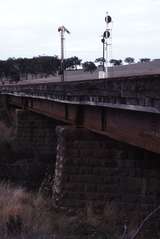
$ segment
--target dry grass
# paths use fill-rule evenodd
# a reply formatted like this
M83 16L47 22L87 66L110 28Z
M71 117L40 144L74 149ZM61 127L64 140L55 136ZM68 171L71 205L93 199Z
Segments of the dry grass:
M74 210L66 210L64 209L60 211L53 207L52 200L48 198L43 197L42 192L35 193L26 191L20 187L16 187L13 185L5 182L0 184L0 239L7 238L13 238L19 239L32 238L37 239L41 238L45 239L56 238L55 235L62 235L57 238L71 238L74 234L74 238L86 237L86 235L92 235L92 238L97 238L93 236L98 228L99 218L96 218L90 206L87 206L87 210L83 210L78 211Z
M114 204L107 204L102 214L96 214L93 208L92 203L88 203L83 211L81 210L58 210L54 207L51 199L43 196L42 192L35 193L26 191L20 187L16 187L13 185L5 182L0 184L0 239L9 239L13 238L18 239L57 239L72 238L76 239L85 238L90 238L95 239L99 238L104 239L114 239L122 238L124 224L126 224L129 231L131 232L136 229L137 223L134 219L134 215L136 219L136 211L131 219L129 215L121 213L119 210ZM147 234L141 233L137 238L158 238L159 233L157 232L151 237L147 237Z
M62 235L62 234L69 235L72 233L72 225L78 222L78 217L74 215L69 216L67 211L57 211L57 209L53 207L52 200L43 196L41 192L35 193L26 191L20 187L16 187L9 183L3 182L5 183L0 183L0 239L7 238L13 238L20 239L31 238L37 239L41 238L46 239L55 238L55 234Z
M159 211L160 206L150 211L143 211L140 207L135 205L134 210L126 210L126 208L120 208L116 203L110 202L112 203L106 203L105 206L99 215L94 212L94 208L91 203L88 203L86 209L86 216L83 220L83 222L87 223L95 229L95 234L97 237L109 239L129 239L133 238L140 239L160 239L160 218ZM125 238L123 236L126 229ZM155 216L152 212L156 211ZM152 215L153 215L149 218L148 215ZM142 228L139 226L143 224ZM148 217L148 220L144 219ZM138 232L136 236L136 231Z
M24 238L24 234L35 235L52 235L55 233L60 233L60 229L64 230L66 221L68 224L67 218L60 213L57 213L53 207L50 199L46 199L39 193L30 193L21 188L14 187L7 183L1 183L0 186L0 238L2 238L2 235L9 236L9 238L15 234L22 234Z
M56 229L58 222L54 220L56 217L56 213L52 207L51 200L43 198L41 194L30 193L21 188L17 188L7 183L0 183L0 222L1 234L5 235L17 233L29 233L36 234L34 233L47 234L52 234ZM14 224L14 228L12 228Z

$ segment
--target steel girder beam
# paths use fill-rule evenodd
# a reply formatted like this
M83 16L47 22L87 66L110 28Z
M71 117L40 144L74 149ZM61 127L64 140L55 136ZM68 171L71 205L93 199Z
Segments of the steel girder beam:
M103 134L112 138L116 140L124 142L156 153L160 153L160 115L152 113L147 112L133 111L126 109L117 109L100 106L96 106L80 104L65 103L61 102L29 97L15 96L9 95L6 96L8 100L8 104L12 105L16 107L23 108L64 122L78 126L81 126L100 134Z

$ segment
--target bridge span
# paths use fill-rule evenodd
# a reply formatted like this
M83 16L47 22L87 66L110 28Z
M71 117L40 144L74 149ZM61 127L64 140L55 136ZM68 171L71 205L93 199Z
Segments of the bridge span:
M115 208L116 215L112 219L114 224L117 219L117 215L126 215L126 218L133 218L135 214L140 220L159 205L160 193L160 162L159 158L160 152L160 75L147 75L143 76L121 77L106 79L99 79L80 81L57 83L22 84L6 85L0 87L0 101L13 120L15 128L14 144L18 149L18 158L26 157L31 164L37 177L41 179L46 172L53 176L52 194L54 203L59 207L84 208L91 202L94 208L100 210L104 208ZM24 165L19 169L17 167L15 171L16 175L22 174L32 179L30 173L26 175L28 168ZM43 167L39 168L40 163ZM122 217L123 226L124 221Z
M28 84L23 85L19 84L6 85L0 87L1 97L6 98L8 104L20 108L39 113L70 124L86 128L97 133L106 135L112 138L156 153L160 153L160 75L141 75L143 76L119 77L108 79L99 79L80 81L68 82Z

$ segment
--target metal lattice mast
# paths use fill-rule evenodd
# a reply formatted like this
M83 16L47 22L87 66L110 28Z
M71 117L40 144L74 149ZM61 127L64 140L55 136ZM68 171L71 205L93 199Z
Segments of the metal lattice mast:
M112 18L108 15L108 11L106 14L105 20L106 24L106 29L103 34L103 38L101 40L103 44L103 70L105 77L108 77L108 71L109 55L109 48L110 42L109 44L109 39L111 35L111 28L110 30L109 25L112 21Z

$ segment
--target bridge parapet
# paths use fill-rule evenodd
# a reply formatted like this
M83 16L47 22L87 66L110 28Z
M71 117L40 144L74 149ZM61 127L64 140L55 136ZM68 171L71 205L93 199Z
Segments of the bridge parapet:
M51 83L29 84L22 85L22 84L0 86L2 87L0 89L2 94L12 94L22 96L37 97L44 98L52 100L56 100L74 104L92 104L102 106L117 108L122 108L126 109L156 113L160 113L160 75L149 75L147 76L142 76L124 77L108 79L79 81L75 82Z

